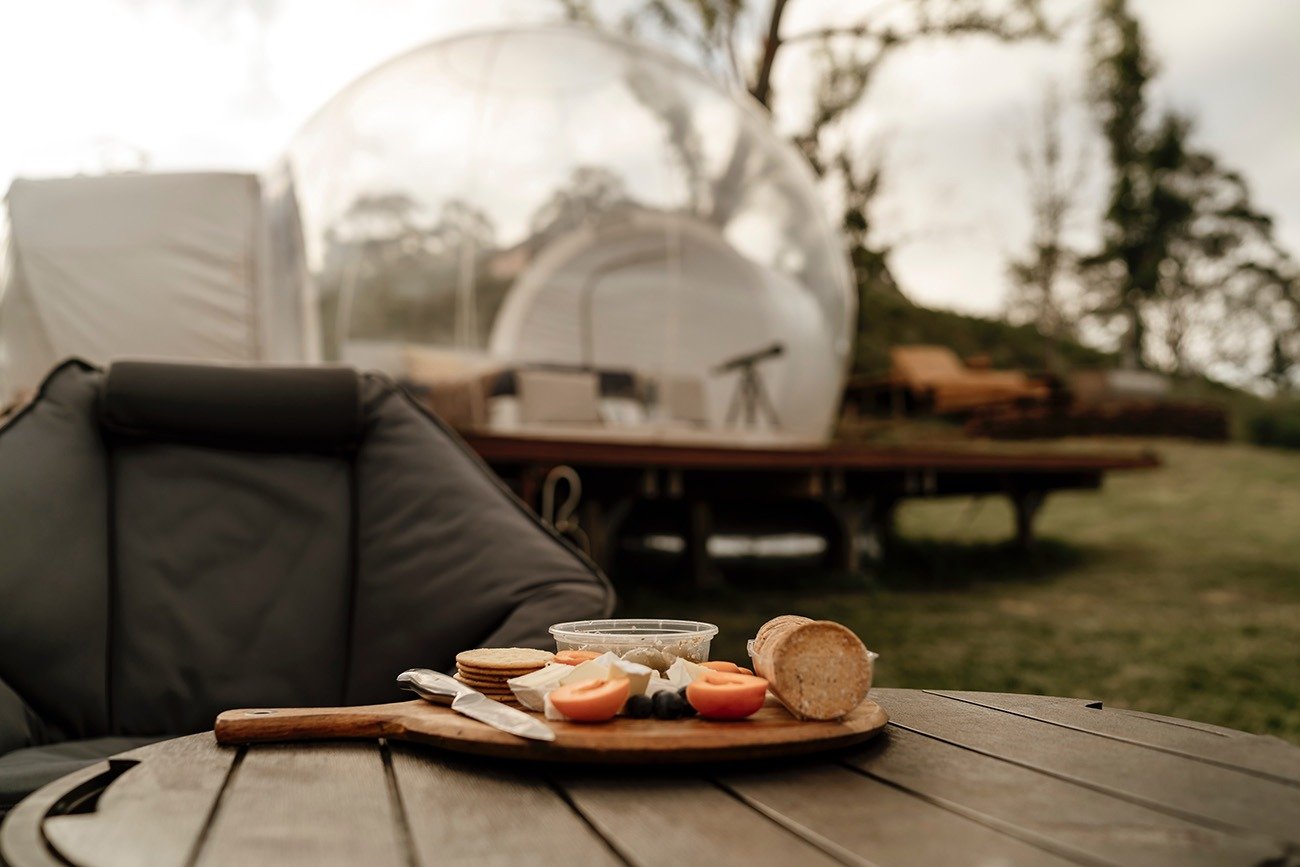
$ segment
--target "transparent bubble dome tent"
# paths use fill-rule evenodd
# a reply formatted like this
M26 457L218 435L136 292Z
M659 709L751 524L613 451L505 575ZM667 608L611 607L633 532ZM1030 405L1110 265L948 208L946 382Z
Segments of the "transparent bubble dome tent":
M726 93L690 67L655 50L585 30L550 27L482 32L427 45L382 65L337 94L296 136L287 158L300 197L307 257L325 304L328 355L427 385L465 425L493 431L558 436L703 439L734 443L826 439L838 406L855 312L846 254L822 207L810 168L791 146L773 134L760 110Z

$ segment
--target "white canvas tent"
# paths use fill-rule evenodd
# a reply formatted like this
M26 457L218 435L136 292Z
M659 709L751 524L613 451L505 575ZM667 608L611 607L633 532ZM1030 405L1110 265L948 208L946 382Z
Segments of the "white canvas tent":
M703 392L703 427L721 432L737 385L735 373L719 373L716 367L731 359L779 345L780 355L761 363L759 374L777 412L780 434L797 439L817 439L828 428L837 399L841 366L814 300L787 276L742 257L712 225L685 215L642 212L575 230L547 247L513 285L492 330L488 352L495 358L515 364L559 364L578 367L628 369L663 383L693 382Z
M143 174L14 181L7 196L8 235L0 297L0 404L32 390L52 366L70 355L102 364L119 357L223 361L311 362L319 359L318 316L302 256L301 227L291 186L286 181L233 173Z

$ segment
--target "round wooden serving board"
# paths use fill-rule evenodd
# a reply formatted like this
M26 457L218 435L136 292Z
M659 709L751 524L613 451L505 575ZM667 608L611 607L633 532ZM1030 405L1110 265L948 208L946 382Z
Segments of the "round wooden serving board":
M695 718L669 721L620 717L604 724L547 721L557 735L553 742L534 741L508 734L445 708L421 700L361 707L236 710L221 713L215 724L216 739L222 744L350 738L384 738L422 743L457 752L513 760L554 762L618 764L709 762L785 757L849 746L869 739L885 725L888 715L869 698L840 721L798 721L770 697L767 706L746 720L722 722Z

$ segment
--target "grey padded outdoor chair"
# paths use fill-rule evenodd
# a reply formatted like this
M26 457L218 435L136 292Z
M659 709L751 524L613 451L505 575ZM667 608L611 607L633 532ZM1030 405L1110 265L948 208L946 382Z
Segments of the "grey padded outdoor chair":
M386 379L341 368L249 368L121 362L106 372L72 360L52 371L34 401L0 427L0 813L30 789L95 760L154 739L208 729L218 711L238 706L317 706L402 700L393 678L408 666L450 669L457 651L476 646L553 646L546 628L556 621L609 615L614 602L609 583L589 562L533 517L447 429Z

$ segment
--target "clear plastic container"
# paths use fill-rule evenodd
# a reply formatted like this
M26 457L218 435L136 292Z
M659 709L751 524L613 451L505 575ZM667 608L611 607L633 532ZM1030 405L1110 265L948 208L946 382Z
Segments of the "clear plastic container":
M663 671L679 656L693 662L708 661L711 641L720 629L715 625L697 621L646 619L608 619L579 621L554 624L549 630L556 640L557 650L588 650L600 653L611 651L623 658Z

